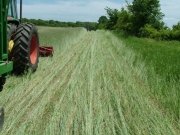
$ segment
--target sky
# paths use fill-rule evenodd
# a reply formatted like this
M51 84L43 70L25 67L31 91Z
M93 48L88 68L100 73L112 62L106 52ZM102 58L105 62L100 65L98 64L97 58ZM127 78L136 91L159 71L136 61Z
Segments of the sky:
M73 22L80 21L84 22L86 21L93 22L97 22L100 16L105 15L107 15L105 9L103 8L107 7L120 10L123 5L125 7L126 3L125 0L35 0L23 0L23 17L26 18L31 19L56 20L64 22ZM177 24L180 20L180 1L178 0L160 0L161 8L161 12L165 14L163 20L167 26L171 28L173 24ZM132 0L127 0L128 2L132 2ZM16 1L19 3L19 0Z

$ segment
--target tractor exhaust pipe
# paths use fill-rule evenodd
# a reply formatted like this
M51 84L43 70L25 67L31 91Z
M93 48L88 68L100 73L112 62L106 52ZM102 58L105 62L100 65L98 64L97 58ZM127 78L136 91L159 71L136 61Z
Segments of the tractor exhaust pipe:
M22 0L20 0L20 25L22 22Z

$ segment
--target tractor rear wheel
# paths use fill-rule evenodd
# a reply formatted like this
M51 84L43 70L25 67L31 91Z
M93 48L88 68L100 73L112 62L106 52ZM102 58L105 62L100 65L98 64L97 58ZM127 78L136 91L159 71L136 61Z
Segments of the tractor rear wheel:
M29 69L34 72L37 69L39 60L39 39L37 29L35 25L30 23L26 23L28 24L20 24L17 29L16 32L14 41L13 54L14 72L19 74L23 73Z

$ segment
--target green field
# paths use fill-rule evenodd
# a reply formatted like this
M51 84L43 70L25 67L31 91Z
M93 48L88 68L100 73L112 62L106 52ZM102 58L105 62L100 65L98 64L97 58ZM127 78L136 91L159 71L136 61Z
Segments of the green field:
M180 57L180 42L178 41L159 41L151 39L141 38L134 37L125 35L122 33L115 34L119 37L120 37L123 42L123 43L127 45L125 46L135 51L137 61L141 59L141 61L145 62L147 72L149 87L150 85L152 97L156 100L163 110L168 116L170 112L171 117L173 117L177 123L179 123L180 115L180 101L179 99L180 95L179 90L180 92L180 61L178 60ZM135 60L134 65L136 62Z
M5 123L4 128L1 134L24 135L59 135L80 134L84 135L105 134L109 135L113 134L132 135L167 135L180 134L179 118L178 85L177 76L169 79L174 81L166 80L156 67L152 60L150 65L148 58L142 59L146 57L138 48L132 48L133 38L129 39L131 43L123 36L119 38L109 31L94 31L88 32L83 28L62 28L38 27L41 45L54 46L54 57L42 57L39 61L39 66L36 72L21 76L14 76L12 75L8 78L3 91L0 95L0 103L5 109ZM140 38L135 44L141 43ZM163 93L164 87L167 90Z

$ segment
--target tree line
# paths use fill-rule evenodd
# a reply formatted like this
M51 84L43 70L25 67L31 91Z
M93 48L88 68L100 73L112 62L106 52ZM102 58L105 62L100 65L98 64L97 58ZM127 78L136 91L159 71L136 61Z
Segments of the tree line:
M21 20L25 23L32 23L38 26L43 26L58 27L85 27L88 31L95 30L97 29L98 25L98 23L96 22L82 22L78 21L74 22L64 22L52 20L48 20L36 19L30 19L24 18Z
M105 8L106 12L107 12L107 16L101 16L98 21L98 29L104 29L122 31L128 34L133 35L140 37L155 38L153 39L164 40L179 40L180 42L180 22L176 23L178 24L173 25L172 29L168 28L163 21L164 14L161 11L160 4L159 0L133 0L132 4L126 1L126 6L121 8L121 10L116 9L112 9L108 7Z
M112 9L108 7L105 8L107 15L108 16L101 16L98 21L99 22L82 22L78 21L74 22L64 22L52 20L32 19L23 18L23 22L30 22L35 24L36 25L41 26L62 27L85 27L88 31L92 30L103 29L121 31L129 35L134 35L139 37L143 37L152 38L159 40L179 40L180 42L180 21L176 24L172 26L172 29L168 28L163 21L164 14L161 12L161 8L160 1L158 0L133 0L132 4L127 1L126 2L126 6L121 8L120 10L116 9Z

